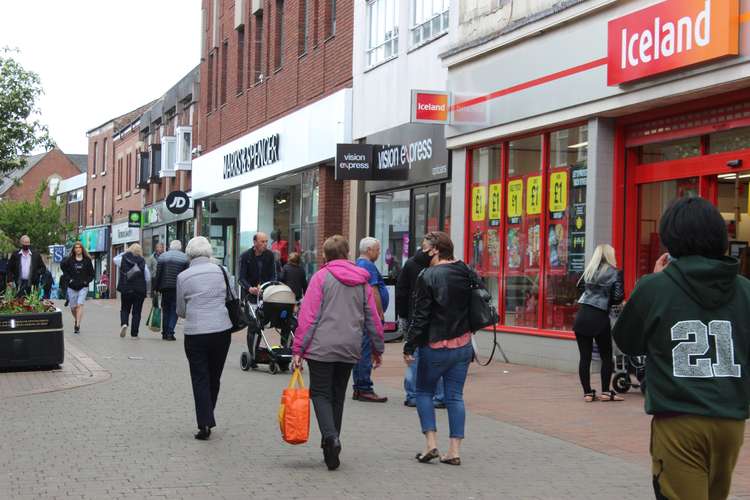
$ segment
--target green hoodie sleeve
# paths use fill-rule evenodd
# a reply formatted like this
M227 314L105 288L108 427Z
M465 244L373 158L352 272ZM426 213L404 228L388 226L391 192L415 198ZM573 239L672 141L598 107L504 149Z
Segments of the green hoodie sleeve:
M657 276L651 275L643 278L634 290L615 324L612 334L616 344L626 354L635 356L647 354L647 347L649 338L653 332L651 327L646 323L650 320L649 309L651 302L649 290L654 287L649 285Z

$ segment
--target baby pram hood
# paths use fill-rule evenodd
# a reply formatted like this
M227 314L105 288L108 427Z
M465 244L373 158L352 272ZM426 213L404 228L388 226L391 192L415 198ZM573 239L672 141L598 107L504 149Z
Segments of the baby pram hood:
M287 285L274 283L275 284L269 284L262 287L262 293L261 298L264 303L273 304L289 304L293 305L296 304L296 297L293 291Z

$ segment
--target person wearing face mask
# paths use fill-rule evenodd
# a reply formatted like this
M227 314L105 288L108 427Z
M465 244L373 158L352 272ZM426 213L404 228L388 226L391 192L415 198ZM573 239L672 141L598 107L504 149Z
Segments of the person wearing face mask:
M32 252L30 239L28 235L24 235L20 238L21 250L12 254L8 267L8 282L13 284L17 291L18 296L24 296L30 293L32 287L39 283L47 268L43 263L40 252Z
M396 311L399 318L400 330L405 333L408 329L411 313L413 294L419 274L430 265L430 257L419 248L413 257L408 259L398 277L395 289L396 301ZM406 396L404 405L410 407L416 407L416 383L417 361L408 365L405 372L404 385ZM444 397L444 386L442 376L438 382L434 402L435 408L445 408ZM415 361L418 355L415 350Z
M463 389L473 355L469 309L472 283L478 278L468 266L454 257L454 246L448 234L436 231L426 234L421 249L430 256L430 267L419 274L415 289L410 322L405 338L404 349L404 360L408 365L415 362L414 354L419 349L419 360L417 364L416 399L417 409L425 442L424 451L416 455L416 459L423 464L439 458L442 463L453 465L461 465L460 448L464 437L465 419L465 408L463 398ZM433 399L435 395L437 383L442 376L445 387L445 401L448 413L450 445L448 454L441 456L437 448L437 430Z

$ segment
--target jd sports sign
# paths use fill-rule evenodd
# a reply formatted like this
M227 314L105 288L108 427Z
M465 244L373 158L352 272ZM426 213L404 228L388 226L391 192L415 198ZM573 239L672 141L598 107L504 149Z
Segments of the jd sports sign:
M170 193L167 197L166 202L166 206L168 210L172 213L177 215L182 214L188 210L190 205L190 199L188 195L184 192L180 191L175 191Z
M279 161L279 134L277 134L262 139L251 145L224 156L224 164L223 175L224 179L228 179L274 163Z

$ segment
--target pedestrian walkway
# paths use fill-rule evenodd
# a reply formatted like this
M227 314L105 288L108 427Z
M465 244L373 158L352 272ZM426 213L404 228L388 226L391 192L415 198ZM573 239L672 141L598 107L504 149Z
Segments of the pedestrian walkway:
M135 499L154 498L228 499L267 498L327 498L586 499L652 498L648 457L641 452L643 433L628 435L633 429L649 427L636 395L618 408L602 403L579 405L577 387L567 375L496 364L487 369L472 368L468 389L467 437L461 467L418 464L413 458L423 445L415 410L402 406L400 344L389 345L383 368L375 371L376 389L391 398L387 405L346 401L341 470L329 473L324 466L315 424L308 444L294 447L281 442L276 416L281 391L288 381L287 375L240 371L239 362L245 336L236 333L225 370L217 413L218 426L208 442L194 441L195 424L190 382L182 342L162 342L160 335L143 328L140 339L118 337L117 304L111 301L89 302L80 338L66 333L66 342L84 351L112 375L110 380L71 391L57 391L3 400L0 410L4 438L0 442L0 499L40 498ZM622 431L604 421L621 411L633 416L631 426ZM441 410L438 421L442 448L447 446L447 417ZM611 449L586 439L589 434L615 446ZM635 451L631 456L624 451L630 441ZM573 430L562 432L573 422Z

